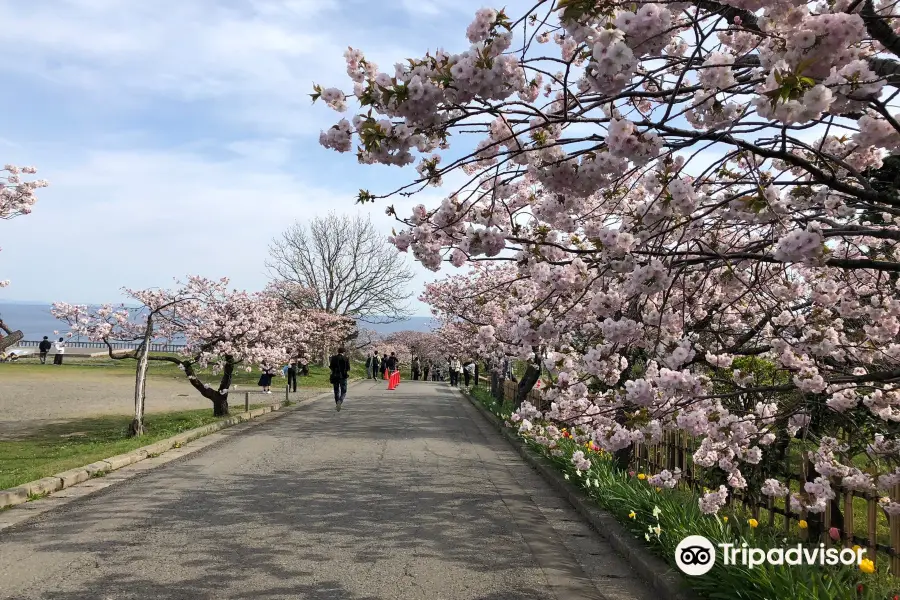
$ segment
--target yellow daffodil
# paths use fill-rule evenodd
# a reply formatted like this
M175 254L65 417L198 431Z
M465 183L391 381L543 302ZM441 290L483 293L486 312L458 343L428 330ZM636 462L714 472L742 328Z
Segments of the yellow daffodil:
M636 518L636 513L633 511L631 511L628 516L629 518L634 519Z
M859 545L855 545L851 547L854 553L858 553L859 550L861 550L861 548Z
M748 523L752 529L758 527L759 524L757 520L752 518L748 520Z
M808 528L808 524L806 520L802 520L802 518L798 523L799 528L804 530Z
M875 564L871 559L865 558L860 561L859 565L859 569L864 573L871 574L875 572Z
M723 521L727 523L728 522L728 518L727 516L723 516Z
M646 479L646 475L642 473L639 473L637 476L639 480L644 480Z

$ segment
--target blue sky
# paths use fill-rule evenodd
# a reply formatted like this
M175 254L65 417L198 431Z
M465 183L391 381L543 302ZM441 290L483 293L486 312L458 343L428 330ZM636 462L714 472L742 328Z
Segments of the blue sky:
M0 0L5 59L0 63L4 92L0 97L0 164L35 165L52 186L41 191L32 215L0 223L0 279L11 279L13 285L0 291L0 299L82 302L121 301L120 287L166 286L187 273L230 278L236 287L259 290L267 280L264 265L269 241L294 221L333 210L348 213L366 210L386 236L395 223L384 215L385 202L361 208L353 203L359 187L382 193L413 177L416 170L358 165L353 154L341 155L318 146L318 134L341 117L309 99L313 82L352 91L342 54L348 45L361 49L385 71L392 72L394 63L439 47L459 52L468 46L464 30L482 3L459 0L162 0L147 2L121 0ZM420 201L432 206L442 193L437 189L420 198L395 201L402 215ZM413 292L436 276L408 259L418 274ZM413 300L415 314L429 314L426 307Z

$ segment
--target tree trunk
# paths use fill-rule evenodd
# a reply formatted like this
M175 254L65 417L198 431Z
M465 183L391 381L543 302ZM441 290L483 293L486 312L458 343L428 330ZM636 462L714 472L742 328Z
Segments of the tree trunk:
M214 409L214 416L225 416L229 414L228 395L232 383L235 364L232 356L226 354L222 377L219 385L218 394L212 398Z
M525 400L539 379L541 374L541 368L539 348L535 347L534 350L535 355L533 359L527 363L526 373L518 383L514 405L514 409L518 409Z
M220 394L216 397L212 398L213 405L214 411L214 416L220 417L229 415L229 409L228 398L227 394Z
M129 428L129 435L134 436L141 436L144 432L143 420L145 411L146 379L149 361L148 359L150 342L152 338L153 325L151 313L148 317L144 339L139 349L134 396L134 417Z
M164 359L160 358L156 360L167 360L181 365L184 369L189 381L198 392L213 403L214 412L214 416L225 416L229 414L228 397L228 387L230 387L233 371L235 365L232 357L226 355L226 362L218 390L214 389L208 385L204 384L196 375L194 371L192 362L188 361L182 361L168 357Z

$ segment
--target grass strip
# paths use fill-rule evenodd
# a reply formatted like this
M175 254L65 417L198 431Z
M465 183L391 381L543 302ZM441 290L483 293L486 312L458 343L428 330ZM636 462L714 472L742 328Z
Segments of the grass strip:
M6 489L68 470L81 467L106 458L131 451L221 419L212 415L209 408L194 410L149 414L145 416L146 434L139 437L129 437L127 432L132 417L117 415L75 419L62 423L46 425L24 438L11 440L0 440L0 489ZM251 409L263 406L255 403Z
M716 545L726 543L764 549L795 547L800 542L799 532L789 534L757 524L741 507L729 508L714 516L703 514L699 507L700 495L686 488L656 488L648 483L647 474L622 472L614 467L610 453L592 451L568 438L558 442L558 456L524 435L520 439L548 460L574 485L580 488L600 507L611 514L639 539L643 539L650 550L675 568L675 549L681 540L691 535L702 535ZM714 569L702 576L685 578L689 586L702 598L740 600L777 600L790 598L800 600L897 600L898 582L889 574L887 561L879 560L875 573L865 573L857 567L808 565L763 565L752 568L740 565L724 565L719 551ZM512 410L496 401L484 387L472 388L472 396L499 418L507 422ZM592 462L590 470L579 473L570 459L578 449ZM818 543L804 545L818 548Z

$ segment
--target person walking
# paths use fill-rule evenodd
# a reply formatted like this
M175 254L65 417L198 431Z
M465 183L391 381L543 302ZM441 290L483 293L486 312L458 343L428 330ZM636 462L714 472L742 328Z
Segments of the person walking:
M475 367L475 362L471 359L469 359L464 366L464 384L466 388L470 388L470 383L474 375Z
M368 379L372 378L373 365L372 356L367 356L365 364L366 370L366 378Z
M380 369L385 379L387 379L388 374L387 372L389 368L389 360L388 356L386 352L384 352L381 359L380 365Z
M331 372L330 381L333 385L336 410L340 411L346 395L347 387L347 383L350 371L350 364L349 360L345 355L345 347L339 347L337 355L333 355L330 359L329 367Z
M429 373L431 368L430 361L426 361L424 365L423 372L423 380L428 382L429 378Z
M55 344L55 348L54 365L63 365L63 356L65 352L65 345L64 338L60 337L58 341Z
M399 360L397 357L395 352L392 352L388 360L389 371L392 373L398 370L399 366Z
M376 349L371 357L372 365L372 369L371 378L377 380L379 376L381 363L380 362L378 354Z
M419 380L421 367L418 355L413 358L412 365L412 373L414 382Z
M46 359L49 351L52 347L52 343L49 341L48 336L44 336L42 340L39 345L39 356L41 364L46 364Z
M287 369L287 384L288 388L292 388L293 393L297 391L297 381L298 363L297 358L292 358L289 365Z
M450 382L451 386L456 387L458 386L459 374L462 370L462 367L459 359L452 355L449 362L449 370Z
M261 376L258 382L258 386L263 387L263 393L267 394L271 394L270 388L272 380L274 376L274 370L266 363L261 364L262 371Z

